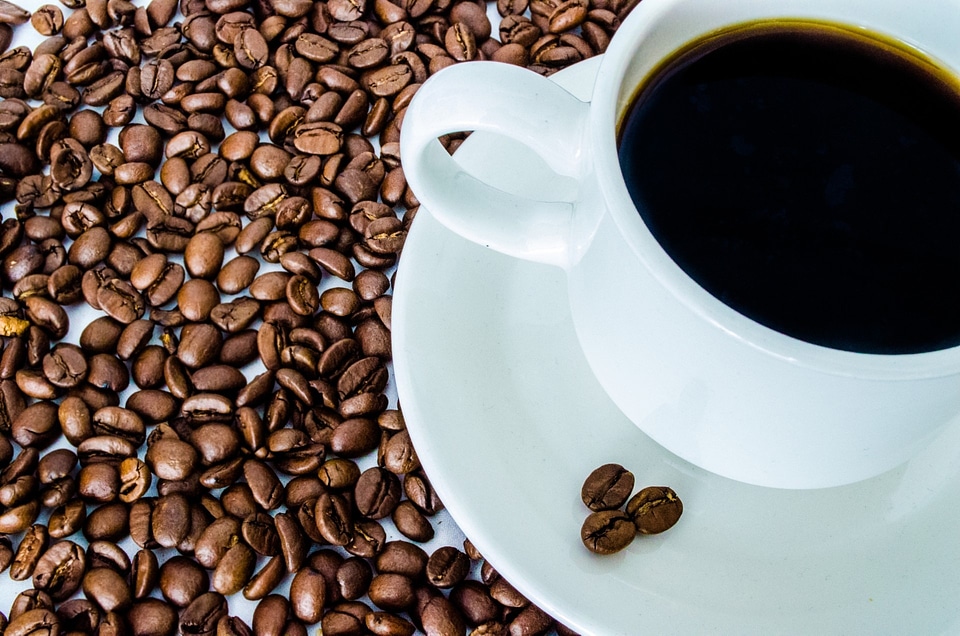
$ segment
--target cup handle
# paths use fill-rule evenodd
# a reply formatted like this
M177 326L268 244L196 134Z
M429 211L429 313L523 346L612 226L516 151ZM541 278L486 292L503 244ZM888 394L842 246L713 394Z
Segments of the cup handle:
M573 220L576 201L551 201L528 198L505 192L467 173L439 142L438 136L463 131L486 131L503 135L532 149L556 174L580 181L586 164L584 139L589 105L546 78L528 70L506 64L490 62L469 62L451 66L437 73L421 86L404 114L401 132L401 157L407 182L420 202L447 228L474 242L518 258L564 267L573 259Z

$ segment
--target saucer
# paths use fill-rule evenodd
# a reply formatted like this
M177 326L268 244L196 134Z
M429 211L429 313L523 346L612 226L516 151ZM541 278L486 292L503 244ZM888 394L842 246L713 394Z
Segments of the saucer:
M674 456L647 437L619 412L594 379L578 346L566 300L564 275L560 270L503 256L449 232L422 207L407 239L398 274L393 315L393 351L399 401L421 462L455 521L491 564L528 598L560 621L584 634L849 634L960 633L960 428L950 428L909 463L868 481L831 489L791 491L750 486L711 474ZM580 543L579 529L588 511L579 498L581 483L593 468L614 461L635 473L637 486L670 485L685 504L678 525L658 536L640 536L622 552L609 556L593 555ZM546 193L564 187L529 152L496 135L474 133L455 156L468 170L513 192ZM554 79L582 98L589 95L598 62L596 58L555 75Z

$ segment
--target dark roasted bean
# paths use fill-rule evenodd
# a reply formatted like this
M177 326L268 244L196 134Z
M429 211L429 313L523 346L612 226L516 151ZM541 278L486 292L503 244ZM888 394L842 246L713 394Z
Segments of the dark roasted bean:
M180 555L175 555L166 560L159 568L157 583L164 598L178 608L185 608L209 588L209 578L207 572L191 558Z
M631 543L637 531L630 517L620 510L605 510L591 513L585 520L581 529L581 540L590 551L599 554L611 554L621 550Z
M619 464L606 464L592 471L583 484L581 491L581 498L586 506L592 511L609 510L619 508L625 503L632 493L634 485L634 475Z
M200 595L181 612L179 625L181 633L211 636L215 633L217 624L221 618L227 615L228 608L226 600L222 594L215 592L207 592Z
M683 508L682 502L673 490L668 487L651 486L641 490L627 502L626 511L635 525L638 533L645 534L656 534L664 531L676 524L682 514Z

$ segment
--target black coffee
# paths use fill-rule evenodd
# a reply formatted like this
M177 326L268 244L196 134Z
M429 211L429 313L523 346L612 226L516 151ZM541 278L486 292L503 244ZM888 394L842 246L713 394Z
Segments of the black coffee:
M619 159L628 188L643 219L671 257L702 287L734 309L775 330L809 342L844 350L875 353L910 353L936 350L960 344L960 99L955 81L932 63L880 39L868 38L825 23L766 22L742 26L689 46L665 63L639 91L621 125Z

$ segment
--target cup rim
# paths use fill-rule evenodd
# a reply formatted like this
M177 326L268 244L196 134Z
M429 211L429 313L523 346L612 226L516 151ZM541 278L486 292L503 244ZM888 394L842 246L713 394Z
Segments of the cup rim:
M794 365L806 367L826 374L889 381L936 377L960 373L960 345L932 351L897 354L867 353L835 349L805 341L772 329L741 314L725 304L703 288L676 264L654 237L636 209L621 175L616 140L618 97L630 63L641 41L652 33L656 23L677 5L688 3L692 0L643 0L626 18L611 41L598 70L590 111L590 143L594 161L611 169L597 169L596 173L607 210L625 241L646 270L688 310L720 331L750 347ZM778 12L775 8L784 3L760 3L748 0L757 10L757 19L773 18L819 20L826 19L856 27L862 27L849 21L806 11ZM725 24L698 25L699 33L704 34L745 22L734 18ZM678 41L674 50L687 43Z

